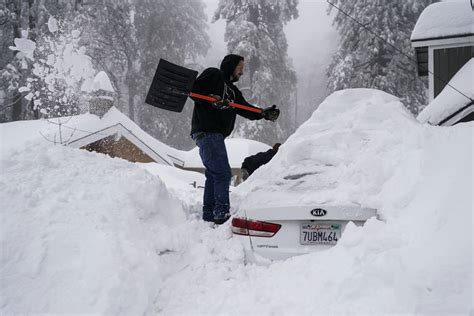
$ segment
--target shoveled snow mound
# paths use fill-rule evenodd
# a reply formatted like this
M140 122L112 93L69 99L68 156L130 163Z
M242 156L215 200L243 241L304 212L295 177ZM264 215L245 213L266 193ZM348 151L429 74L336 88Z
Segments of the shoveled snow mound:
M159 289L159 279L161 275L157 262L158 253L170 247L169 235L174 226L184 221L185 217L180 202L171 196L161 180L135 165L103 155L40 142L25 142L23 146L3 151L1 157L0 198L1 204L0 211L1 233L0 282L1 286L0 307L2 314L33 313L85 313L100 312L112 314L140 314L151 305Z
M191 176L162 170L140 166L105 156L38 141L17 139L17 146L2 147L0 187L0 314L41 313L78 313L187 315L192 314L316 315L365 314L380 315L392 313L426 315L469 314L473 307L473 217L472 200L473 123L468 123L446 128L421 125L406 112L395 98L380 91L358 89L338 92L329 97L306 123L284 144L276 157L233 193L232 198L242 206L297 202L301 199L308 203L332 202L357 203L378 208L383 220L372 219L364 227L348 226L338 245L327 251L300 256L265 266L245 265L242 247L231 235L228 223L214 230L199 221L190 220L172 195L186 200ZM313 173L292 181L283 178L304 173L307 169ZM168 190L161 180L174 175L182 180L169 181ZM18 122L18 133L11 132L7 135L22 135L25 126ZM0 134L4 135L5 125L0 123ZM247 191L249 202L243 200Z
M351 89L337 92L328 97L319 107L308 121L303 124L285 143L270 163L257 170L250 179L238 188L238 195L234 196L236 204L241 199L241 209L258 205L277 206L300 204L313 205L317 204L360 205L377 208L381 207L384 200L377 197L384 185L393 175L400 163L406 160L416 162L419 155L418 149L424 141L423 128L403 106L397 98L381 91L368 89ZM406 179L405 186L415 187L416 180ZM416 177L417 168L415 164L412 171Z

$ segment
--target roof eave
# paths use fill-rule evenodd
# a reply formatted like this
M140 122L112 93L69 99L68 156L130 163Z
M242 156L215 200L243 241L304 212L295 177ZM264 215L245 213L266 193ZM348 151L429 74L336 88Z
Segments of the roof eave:
M431 37L423 38L411 39L412 46L413 48L420 47L433 46L447 44L469 44L474 45L474 33L469 33L465 34L453 35L447 36Z

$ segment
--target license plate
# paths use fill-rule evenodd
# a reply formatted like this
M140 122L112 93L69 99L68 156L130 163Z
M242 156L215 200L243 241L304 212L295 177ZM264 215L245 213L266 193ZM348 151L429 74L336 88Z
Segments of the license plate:
M300 244L305 245L335 245L340 238L341 234L341 225L337 223L318 223L313 222L301 224L300 239Z

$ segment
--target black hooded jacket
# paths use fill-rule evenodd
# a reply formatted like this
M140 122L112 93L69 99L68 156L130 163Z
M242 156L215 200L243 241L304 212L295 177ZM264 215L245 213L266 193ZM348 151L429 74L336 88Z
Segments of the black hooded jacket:
M241 92L231 81L231 76L239 62L244 58L240 56L232 54L225 56L219 68L207 68L199 75L194 84L192 91L196 93L207 95L213 94L218 95L223 99L240 104L255 107L247 102L244 98ZM237 113L238 114L250 120L257 120L263 118L262 114L231 107L232 108L222 110L214 108L209 102L194 98L195 104L192 119L192 125L191 134L199 132L208 132L221 133L226 137L230 135L233 130Z
M261 152L246 158L244 160L241 167L242 169L246 169L249 175L251 175L255 170L269 162L275 155L278 151L273 148L265 152Z

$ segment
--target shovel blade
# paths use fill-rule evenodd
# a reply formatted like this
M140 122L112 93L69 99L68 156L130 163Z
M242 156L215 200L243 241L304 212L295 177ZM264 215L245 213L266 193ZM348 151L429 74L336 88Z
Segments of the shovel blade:
M163 109L175 112L182 112L184 106L187 98L188 97L198 73L199 72L171 63L161 58L146 98L145 102L150 105Z

